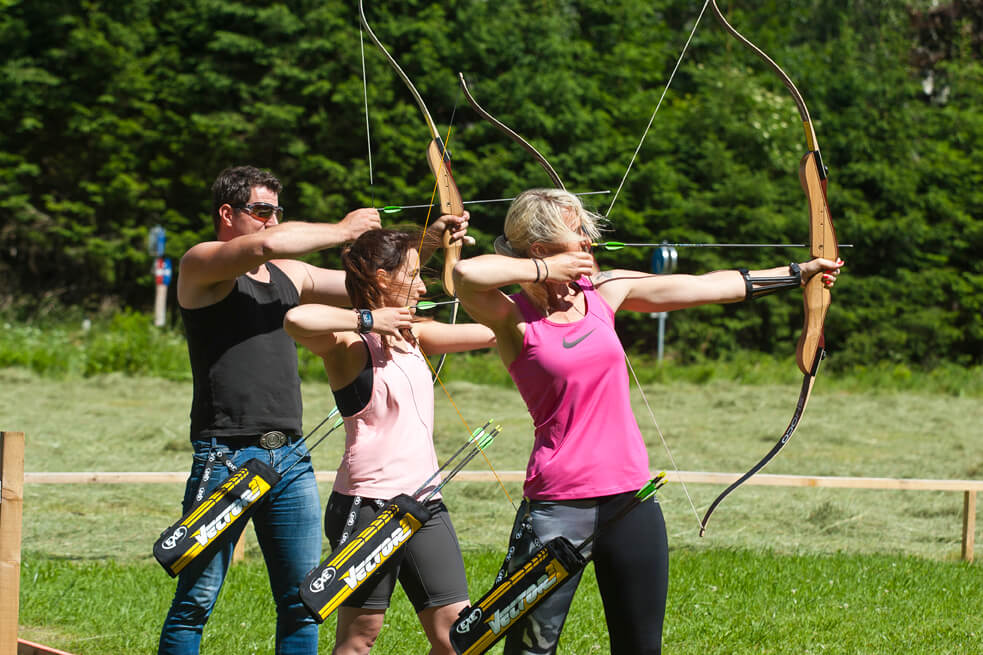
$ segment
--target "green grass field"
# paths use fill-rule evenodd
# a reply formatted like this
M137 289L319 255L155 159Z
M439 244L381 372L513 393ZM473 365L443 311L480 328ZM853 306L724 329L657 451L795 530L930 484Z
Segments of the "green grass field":
M681 485L672 484L660 491L672 547L670 592L665 637L666 653L983 653L983 568L959 561L962 497L958 493L743 487L718 509L706 538L698 537L697 520ZM152 652L174 583L151 558L151 545L161 530L178 518L181 484L139 485L29 485L25 491L20 636L83 655ZM191 383L120 375L50 379L20 368L0 369L0 428L27 433L26 471L185 471L190 463L187 435ZM773 473L899 477L980 478L983 474L983 408L978 399L931 391L882 391L823 384L822 376L798 433L767 470ZM745 384L732 381L650 383L645 390L677 463L682 470L743 471L768 450L785 427L797 396L796 382ZM206 633L204 654L272 652L273 612L263 566L250 530L246 561L236 565ZM494 484L454 482L446 493L464 549L473 598L484 593L500 562L513 509L505 493ZM531 441L531 424L517 393L503 386L471 384L458 379L447 386L468 425L494 418L506 428L488 454L497 470L523 469ZM561 653L608 653L600 603L591 581L585 579L561 642ZM425 653L426 643L406 600L399 592L375 653ZM437 389L438 452L446 457L467 434L454 405ZM653 468L672 468L655 428L636 392L636 412L647 441ZM324 383L305 383L306 422L310 428L334 406ZM341 451L341 440L331 436L313 455L318 470L333 470ZM710 485L688 485L695 507L703 510L721 489ZM332 627L322 629L322 653L330 650ZM519 484L508 484L510 497L519 497ZM479 458L469 468L484 468Z

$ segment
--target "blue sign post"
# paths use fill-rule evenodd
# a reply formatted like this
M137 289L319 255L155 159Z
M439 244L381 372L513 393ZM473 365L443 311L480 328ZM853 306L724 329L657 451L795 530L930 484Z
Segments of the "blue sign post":
M164 254L166 238L166 233L163 227L159 225L155 225L150 230L148 236L148 251L151 256L161 258Z

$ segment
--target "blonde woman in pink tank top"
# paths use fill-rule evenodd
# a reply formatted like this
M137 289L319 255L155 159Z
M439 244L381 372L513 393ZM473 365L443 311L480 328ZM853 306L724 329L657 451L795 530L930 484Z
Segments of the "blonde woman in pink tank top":
M596 217L584 209L577 196L557 189L536 189L521 194L511 206L505 221L505 234L495 242L497 253L460 261L453 272L459 299L471 316L494 331L499 352L530 412L535 434L524 486L525 498L516 516L509 548L508 571L513 572L541 543L561 535L578 545L601 524L605 526L591 544L595 573L604 605L612 655L660 653L668 574L668 547L664 522L658 502L646 502L615 523L605 523L650 477L648 453L631 408L625 354L613 325L616 311L660 312L707 304L740 302L766 288L761 278L784 277L791 288L820 273L827 287L833 285L842 263L821 259L759 271L733 270L696 275L657 275L625 270L599 271L589 245L601 239ZM505 655L553 653L579 580L577 575L535 608L508 631ZM521 292L508 296L501 287L519 285Z
M434 399L431 373L423 353L431 355L490 347L495 343L491 329L479 324L450 324L416 320L414 307L427 289L420 278L419 235L391 230L373 230L362 235L343 254L347 291L355 310L317 304L298 306L287 313L283 327L295 340L321 357L346 429L346 447L325 515L325 531L334 548L369 524L383 502L401 493L412 493L439 468L433 443ZM401 556L386 563L339 608L334 654L368 653L382 628L391 595L398 579L412 602L431 645L431 653L453 654L448 631L459 613L468 603L467 582L457 538L446 508L438 496L428 506L433 516L401 550ZM466 217L453 237L463 237Z

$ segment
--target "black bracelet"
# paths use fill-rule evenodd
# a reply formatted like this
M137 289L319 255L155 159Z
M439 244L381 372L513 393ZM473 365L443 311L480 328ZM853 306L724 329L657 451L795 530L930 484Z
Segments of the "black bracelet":
M539 267L539 263L537 259L538 258L532 257L531 259L533 262L536 268L536 279L534 280L534 284L538 283L540 279L541 272Z
M355 309L358 322L357 327L357 332L364 334L371 332L374 324L373 316L371 310L367 309Z
M543 277L543 281L544 283L548 280L549 276L549 272L548 267L544 259L540 258L540 260L542 263L545 271L545 275Z
M753 285L748 268L739 268L738 271L741 275L744 281L745 287L745 295L744 302L748 302L754 298L753 293Z

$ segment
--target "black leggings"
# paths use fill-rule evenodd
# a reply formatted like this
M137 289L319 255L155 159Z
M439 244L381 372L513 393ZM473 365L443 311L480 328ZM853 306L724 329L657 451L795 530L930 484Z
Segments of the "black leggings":
M641 504L616 522L605 526L592 544L591 556L605 613L612 655L656 655L660 652L668 582L668 544L663 516L658 501L651 500ZM535 537L517 529L528 510L536 536L543 543L561 534L577 546L630 500L632 492L593 500L574 501L524 501L517 516L510 545L516 549L509 564L510 571L515 570L536 548ZM518 623L506 638L504 655L538 655L555 653L561 630L579 581L579 574L564 584Z

